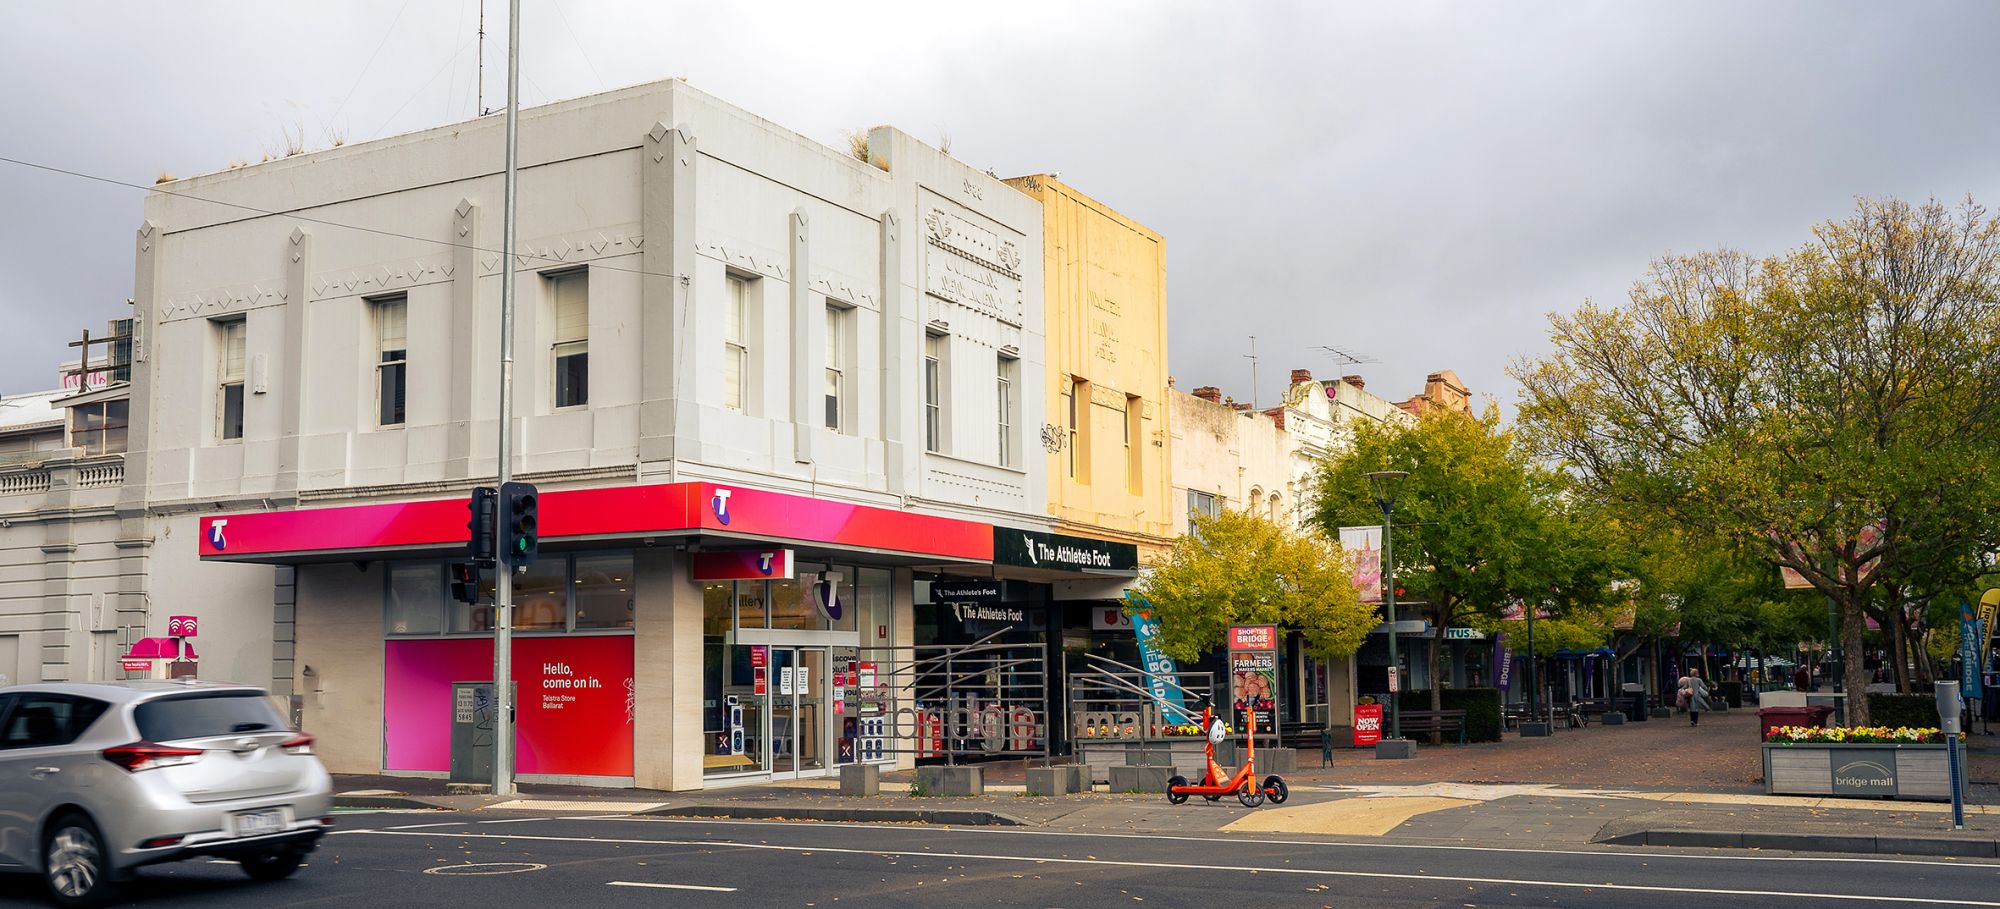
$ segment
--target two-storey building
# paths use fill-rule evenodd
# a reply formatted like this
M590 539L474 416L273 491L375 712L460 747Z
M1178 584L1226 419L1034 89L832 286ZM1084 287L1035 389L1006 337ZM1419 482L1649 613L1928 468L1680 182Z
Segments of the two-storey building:
M1042 464L1023 404L1043 397L1042 216L1036 201L890 127L867 134L867 159L809 140L674 81L630 88L522 111L513 388L513 472L541 488L542 556L516 582L514 676L521 778L671 789L827 773L845 761L894 758L899 721L884 699L912 630L913 574L992 565L998 535L1048 529ZM467 493L497 471L503 118L496 116L175 182L148 198L134 277L142 343L132 400L131 497L153 522L155 590L200 591L205 653L226 647L257 657L256 677L287 697L333 771L445 776L466 759L456 736L475 737L492 671L492 604L453 599L446 572L464 549Z

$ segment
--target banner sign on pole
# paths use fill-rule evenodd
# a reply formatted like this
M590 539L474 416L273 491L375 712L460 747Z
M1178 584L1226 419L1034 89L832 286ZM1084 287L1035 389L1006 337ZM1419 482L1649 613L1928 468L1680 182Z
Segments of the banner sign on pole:
M1173 659L1162 652L1159 646L1161 624L1150 603L1137 594L1128 591L1127 598L1131 605L1131 624L1140 649L1141 665L1147 674L1148 686L1155 701L1161 706L1163 718L1168 724L1178 725L1196 722L1186 708L1184 696L1178 685L1177 667Z
M1340 545L1353 563L1353 582L1360 603L1372 604L1381 602L1382 565L1381 560L1382 526L1341 527L1339 534Z
M1961 663L1961 697L1983 700L1982 682L1983 678L1980 662L1980 639L1983 628L1970 603L1961 599L1961 622L1959 651Z
M1493 665L1494 688L1504 692L1510 689L1513 658L1511 649L1507 644L1505 632L1495 634Z
M2000 618L2000 586L1986 591L1981 598L1977 608L1977 613L1982 631L1979 652L1980 663L1983 669L1990 655L1991 638L1994 632L1996 618Z

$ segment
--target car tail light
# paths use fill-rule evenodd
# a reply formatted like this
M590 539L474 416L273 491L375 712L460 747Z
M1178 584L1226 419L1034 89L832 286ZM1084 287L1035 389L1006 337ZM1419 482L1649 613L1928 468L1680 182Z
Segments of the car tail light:
M160 837L147 840L140 844L140 848L161 848L178 844L186 837L177 835L176 836Z
M149 769L191 763L204 753L202 749L171 747L143 741L104 750L101 756L131 773Z
M313 755L314 736L302 733L282 743L280 747L289 754L300 755Z

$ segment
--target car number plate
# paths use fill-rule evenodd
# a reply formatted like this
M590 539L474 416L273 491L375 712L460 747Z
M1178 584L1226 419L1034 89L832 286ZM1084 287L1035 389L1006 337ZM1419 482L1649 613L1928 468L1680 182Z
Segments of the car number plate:
M241 813L234 815L235 832L238 837L257 836L281 832L284 826L282 810L272 809L259 811Z

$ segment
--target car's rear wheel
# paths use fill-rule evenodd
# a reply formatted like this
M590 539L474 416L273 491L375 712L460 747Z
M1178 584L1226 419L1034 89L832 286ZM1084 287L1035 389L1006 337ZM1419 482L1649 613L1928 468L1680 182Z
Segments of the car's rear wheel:
M240 861L241 867L248 876L257 881L275 881L289 877L300 867L305 855L304 851L288 848L282 848L243 857Z
M59 818L51 825L43 846L45 884L52 899L60 905L68 907L97 906L111 899L116 888L101 835L88 817L79 813L70 813Z

